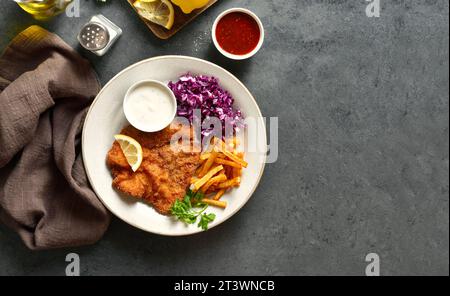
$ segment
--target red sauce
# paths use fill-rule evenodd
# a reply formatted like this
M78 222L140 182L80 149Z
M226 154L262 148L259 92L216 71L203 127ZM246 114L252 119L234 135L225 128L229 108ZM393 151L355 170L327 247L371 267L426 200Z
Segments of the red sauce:
M257 22L252 17L245 13L239 12L232 12L222 17L217 24L216 33L216 37L220 47L231 54L240 55L244 55L250 53L256 48L261 37L261 33Z

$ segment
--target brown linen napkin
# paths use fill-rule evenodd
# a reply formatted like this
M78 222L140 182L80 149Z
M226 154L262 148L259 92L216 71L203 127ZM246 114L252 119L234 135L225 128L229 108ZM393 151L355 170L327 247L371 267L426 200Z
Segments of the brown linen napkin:
M31 26L16 37L0 57L0 174L4 179L4 186L0 188L0 219L18 233L26 245L31 249L46 249L79 246L93 243L100 239L109 225L110 215L90 188L84 168L80 151L80 136L83 123L88 107L100 88L96 75L87 61L79 56L75 51L57 36L37 26ZM11 169L4 168L8 164Z

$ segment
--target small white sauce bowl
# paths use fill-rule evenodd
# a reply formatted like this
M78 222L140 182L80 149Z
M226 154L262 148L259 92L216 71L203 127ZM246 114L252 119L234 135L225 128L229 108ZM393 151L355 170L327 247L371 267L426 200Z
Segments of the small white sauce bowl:
M257 15L251 11L247 9L241 8L231 8L221 13L216 19L213 25L212 30L212 39L215 46L220 53L229 58L235 60L244 60L250 58L256 54L261 48L263 44L265 34L263 25L261 21ZM255 49L247 54L243 55L236 55L228 52L223 49L220 45L217 39L216 32L217 26L220 20L226 15L235 12L239 12L244 13L248 15L254 19L258 25L260 32L260 38L258 43Z
M174 94L168 86L163 83L159 81L153 80L144 80L136 83L131 86L128 90L125 96L123 103L123 110L126 118L131 125L140 130L146 132L154 132L161 131L172 123L177 113L177 102L176 98ZM142 86L151 87L157 87L164 91L167 95L167 100L172 104L173 108L170 113L165 116L163 120L158 121L160 122L153 122L151 127L142 125L133 115L129 108L127 108L127 104L133 91Z

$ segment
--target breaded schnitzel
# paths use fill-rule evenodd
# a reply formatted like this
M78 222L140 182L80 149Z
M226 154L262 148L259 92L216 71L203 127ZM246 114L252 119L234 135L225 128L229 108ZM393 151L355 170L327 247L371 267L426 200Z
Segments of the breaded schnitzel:
M194 152L173 151L170 146L171 137L182 128L173 125L157 133L146 133L138 130L131 126L125 127L120 133L129 136L133 138L141 144L143 151L143 161L139 169L135 172L133 172L122 151L118 142L114 142L112 147L107 156L107 163L114 177L113 186L120 191L134 197L143 199L151 203L156 210L162 214L168 214L173 204L177 199L181 200L185 196L187 187L189 186L190 180L199 164L199 160L200 153ZM192 133L190 128L183 128L182 133L186 133L192 140Z

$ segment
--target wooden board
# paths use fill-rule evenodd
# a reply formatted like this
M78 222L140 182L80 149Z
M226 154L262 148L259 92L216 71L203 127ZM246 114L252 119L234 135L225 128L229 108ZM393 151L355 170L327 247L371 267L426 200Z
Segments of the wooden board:
M211 6L219 0L210 0L208 4L204 7L199 9L194 10L192 13L185 15L177 5L173 4L175 11L175 19L173 27L169 31L163 27L153 23L141 17L140 16L137 11L133 4L137 0L127 0L129 4L130 4L141 19L147 26L158 38L163 39L167 39L173 36L186 25L193 20Z

